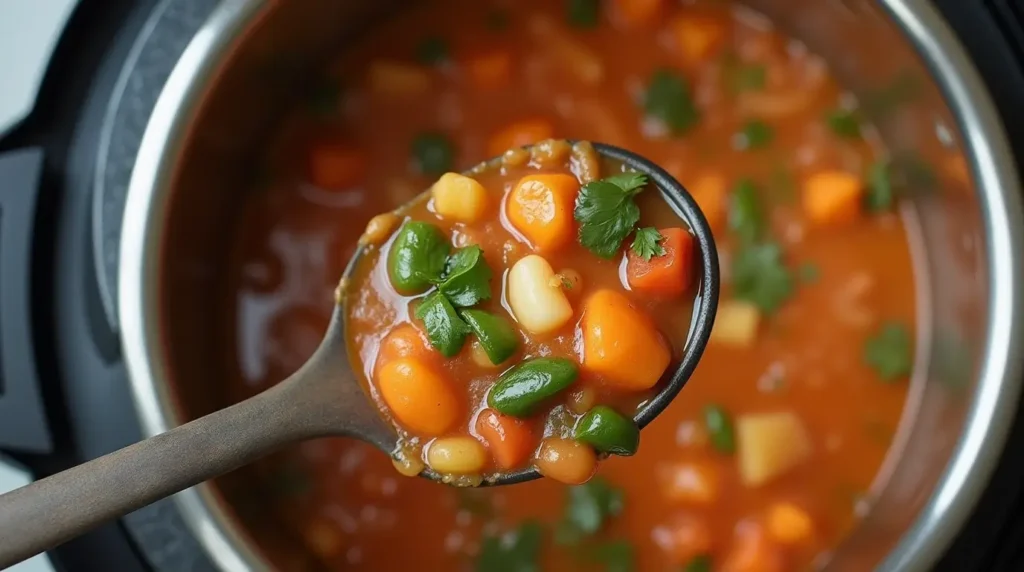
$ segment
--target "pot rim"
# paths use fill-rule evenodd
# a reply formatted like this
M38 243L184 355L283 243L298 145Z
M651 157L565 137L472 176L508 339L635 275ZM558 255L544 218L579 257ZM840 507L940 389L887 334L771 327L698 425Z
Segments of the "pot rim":
M982 368L960 439L931 497L878 569L927 570L938 560L976 505L1000 457L1020 398L1022 365L1014 356L1024 337L1019 289L1024 242L1021 190L1011 150L992 101L975 67L942 17L926 0L883 0L879 2L926 63L955 116L983 208L986 254L991 275ZM161 348L158 321L145 318L158 315L158 260L164 221L157 215L169 197L173 173L203 96L235 43L271 4L268 0L230 0L217 7L186 48L158 98L143 137L128 189L120 248L118 296L122 348L136 410L145 438L156 435L182 423L170 397L168 368ZM173 496L186 524L218 567L227 571L270 570L269 565L234 519L230 518L207 482Z

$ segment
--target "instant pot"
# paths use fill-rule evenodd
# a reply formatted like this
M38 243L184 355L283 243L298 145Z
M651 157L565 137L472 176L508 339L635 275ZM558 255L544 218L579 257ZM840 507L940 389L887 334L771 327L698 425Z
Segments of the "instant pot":
M0 129L0 469L36 479L111 451L224 405L212 394L215 328L203 326L213 300L201 294L217 284L217 251L252 158L301 83L360 29L400 8L402 2L315 0L138 0L129 4L83 0L60 15L59 35L40 70L42 81L34 100ZM1024 6L1014 0L748 0L750 4L827 59L839 80L864 98L897 89L914 90L913 105L873 117L889 147L928 166L963 158L974 183L969 193L944 189L939 179L924 181L914 199L922 223L929 320L928 382L912 397L884 470L891 476L869 515L837 551L831 570L1024 570L1024 460L1013 452L1024 445L1024 422L1017 415L1024 375L1024 221L1019 173L1024 160ZM48 564L60 570L260 570L266 566L230 512L208 486L200 486L131 514L50 552Z

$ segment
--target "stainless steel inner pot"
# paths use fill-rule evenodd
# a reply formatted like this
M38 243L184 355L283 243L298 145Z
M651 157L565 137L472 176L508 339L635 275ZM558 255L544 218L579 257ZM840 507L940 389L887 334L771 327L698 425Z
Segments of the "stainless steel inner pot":
M997 460L1018 401L1021 377L1022 216L1019 184L1008 145L986 90L957 40L927 0L749 0L749 4L828 59L839 79L866 102L881 101L895 90L915 90L913 103L893 110L880 104L867 106L905 176L915 186L914 205L920 228L914 247L921 290L917 379L893 446L879 476L867 517L824 565L829 570L926 570L942 553L973 508ZM215 388L225 365L224 325L215 321L220 266L232 228L233 202L243 190L257 153L295 93L295 85L344 47L343 43L397 3L324 0L225 0L187 48L162 92L144 137L130 185L120 257L119 305L124 351L143 428L151 436L224 405ZM270 567L208 484L178 494L176 500L190 527L213 559L223 570L261 570ZM961 151L969 166L975 188L967 193L942 187L942 177L928 177Z

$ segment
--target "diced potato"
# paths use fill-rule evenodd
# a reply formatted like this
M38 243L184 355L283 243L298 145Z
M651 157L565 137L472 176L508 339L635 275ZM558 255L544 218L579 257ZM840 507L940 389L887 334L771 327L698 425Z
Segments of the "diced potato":
M782 475L807 460L812 454L812 444L808 432L800 419L792 411L762 414L748 414L739 416L736 421L738 440L738 462L742 481L746 486L756 487Z
M418 66L400 62L384 60L377 60L370 64L368 72L368 81L371 91L381 95L394 96L410 96L419 95L429 91L431 82L427 71Z
M799 544L809 539L813 532L813 521L805 510L789 502L779 502L772 505L767 511L767 528L772 537L777 541L783 544Z
M760 316L760 311L756 306L748 302L732 300L720 303L711 335L711 342L725 346L745 348L751 346L756 339Z
M485 212L487 205L487 191L479 182L472 178L456 173L444 173L432 187L433 206L436 213L443 218L471 224L481 219Z
M514 316L519 323L532 334L542 334L554 331L564 325L572 318L573 310L561 287L551 285L554 272L549 263L540 255L528 255L515 263L509 272L507 280L507 298Z

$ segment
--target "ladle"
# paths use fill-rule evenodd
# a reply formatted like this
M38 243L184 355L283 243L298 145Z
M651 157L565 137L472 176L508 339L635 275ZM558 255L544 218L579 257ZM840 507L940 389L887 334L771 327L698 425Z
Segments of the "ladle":
M5 568L84 533L94 527L187 488L245 465L283 446L303 440L328 436L343 436L363 440L392 455L398 438L393 428L385 422L350 367L346 349L344 297L338 297L324 338L310 359L299 370L275 386L251 398L142 441L0 496L0 568ZM692 229L698 246L701 265L699 297L683 357L663 384L663 389L639 408L634 420L642 429L669 405L693 372L709 338L718 298L719 281L717 252L707 223L696 203L679 182L655 164L631 152L605 144L593 144L599 154L645 174ZM505 485L527 481L541 476L532 468L506 473L485 481L484 485ZM350 275L363 250L358 251L345 270L345 276ZM421 475L438 481L441 477L428 469Z

